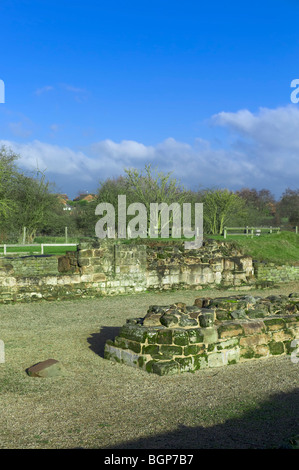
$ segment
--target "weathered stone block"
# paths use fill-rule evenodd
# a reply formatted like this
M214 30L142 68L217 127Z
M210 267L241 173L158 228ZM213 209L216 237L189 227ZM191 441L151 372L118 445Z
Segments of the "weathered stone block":
M212 368L215 367L219 367L227 364L227 359L226 355L222 352L218 352L216 353L212 353L208 354L208 366Z
M236 348L225 350L224 351L225 357L228 365L238 363L240 360L240 348L238 347L234 347Z
M157 343L158 331L159 331L158 328L152 327L147 327L146 330L147 333L146 334L148 344L153 344Z
M204 354L200 354L193 356L193 364L194 370L203 369L207 367L208 367L207 355L203 353Z
M239 346L239 342L240 342L239 338L232 338L230 339L224 340L217 342L216 346L219 351L224 349L228 349L232 348L236 346Z
M210 328L205 328L199 329L199 333L203 335L203 343L207 344L216 342L218 339L218 329L215 327L208 327Z
M188 338L188 342L191 344L198 343L202 343L204 338L204 336L199 328L195 328L193 329L189 329L187 330Z
M214 311L212 312L206 312L202 313L199 317L200 326L203 328L210 327L213 325L215 315Z
M266 344L269 342L270 338L267 334L256 334L258 335L253 335L245 337L240 338L240 346L245 348L252 347L257 345Z
M249 335L263 333L265 330L265 325L263 321L249 321L247 322L242 322L242 326L245 335Z
M243 329L241 325L237 323L227 322L228 323L219 326L218 331L218 335L220 339L230 338L236 336L240 336L244 334L244 333Z
M124 338L120 337L116 337L114 341L115 345L116 346L123 349L129 349L134 352L136 353L140 353L141 351L141 343Z
M294 339L294 335L288 330L281 330L279 331L273 332L272 337L273 340L277 342L280 342L289 341L293 339Z
M187 315L181 315L179 321L179 326L184 328L187 327L198 326L198 323L196 319L195 318L191 318Z
M121 350L121 361L125 364L134 367L138 367L138 360L140 357L139 355L131 352L127 350Z
M181 346L167 345L161 345L160 347L160 351L165 357L165 355L169 358L171 358L176 355L182 355L183 353L182 347Z
M168 314L166 313L160 317L160 323L166 327L173 327L178 325L179 321L179 317L174 314Z
M166 330L162 329L157 331L157 343L160 344L172 344L172 340L173 330L165 329Z
M266 345L256 345L254 349L255 351L255 356L253 356L257 358L260 357L265 357L269 356L269 347Z
M161 376L168 375L174 375L179 373L180 369L179 364L175 361L169 361L158 363L160 362L156 362L152 361L150 365L150 371L157 374Z
M121 329L119 335L121 337L123 337L130 340L135 341L142 343L144 343L147 336L147 329L138 325L124 325Z
M27 369L27 374L32 377L37 377L46 378L55 377L63 375L64 369L60 362L54 359L48 359L48 360L41 362L38 363L32 366Z
M191 345L184 346L184 350L183 352L185 356L193 355L191 356L193 356L204 352L205 348L204 345L193 344Z
M107 279L106 275L103 273L95 273L97 274L93 274L92 279L93 277L93 282L105 282Z
M142 348L142 354L150 354L148 355L158 354L159 352L159 346L155 344L152 344L148 345L143 345Z
M187 357L185 358L175 358L175 361L179 364L179 368L180 372L184 372L193 371L194 369L193 357Z
M284 353L284 344L281 342L277 342L273 341L268 344L269 348L270 354L275 355L279 355Z
M180 329L174 329L173 332L173 341L175 345L179 345L184 346L188 344L189 339L188 332L184 330Z
M281 318L274 318L270 319L265 319L264 321L265 327L266 325L267 330L274 331L280 330L284 328L285 328L285 320Z

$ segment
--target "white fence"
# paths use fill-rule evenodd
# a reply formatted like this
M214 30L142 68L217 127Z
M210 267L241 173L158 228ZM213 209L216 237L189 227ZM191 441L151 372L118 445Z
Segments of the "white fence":
M226 239L228 234L229 235L240 235L249 236L252 238L254 235L259 236L264 232L271 234L274 233L279 233L280 231L280 227L251 227L247 226L245 227L224 227L224 238Z
M52 243L42 243L40 244L4 244L0 245L0 248L3 248L4 250L3 254L5 255L8 254L7 252L7 248L16 247L27 247L25 248L32 247L40 247L40 250L36 252L31 250L17 251L15 252L9 251L9 253L10 254L29 253L35 253L44 254L44 247L54 247L63 246L67 247L72 246L77 246L77 244L75 243L54 244Z

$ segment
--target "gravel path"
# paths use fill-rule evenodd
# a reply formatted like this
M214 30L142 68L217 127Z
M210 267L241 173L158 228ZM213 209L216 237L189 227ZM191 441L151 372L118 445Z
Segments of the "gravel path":
M234 291L188 291L153 293L89 300L10 305L0 306L1 339L5 342L6 363L0 365L0 448L74 448L79 447L109 449L203 449L207 448L260 449L279 447L292 436L299 433L299 395L298 380L299 364L294 364L288 356L250 361L223 368L205 370L174 376L161 377L102 359L106 339L114 337L127 318L145 315L149 304L163 305L179 301L192 305L196 297L207 296L233 295ZM49 379L29 378L25 371L31 364L53 357L65 366L65 376ZM275 289L251 291L252 296L299 292L299 282Z

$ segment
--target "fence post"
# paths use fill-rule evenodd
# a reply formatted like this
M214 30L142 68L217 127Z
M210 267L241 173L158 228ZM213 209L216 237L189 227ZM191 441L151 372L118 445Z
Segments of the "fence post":
M224 239L226 239L227 235L227 229L228 228L224 227Z
M251 228L251 238L253 238L254 230L255 229Z
M247 225L246 228L246 236L248 236L249 230Z
M45 245L41 244L41 254L44 254L44 246Z
M23 243L25 246L26 242L26 228L24 225L23 230Z
M69 242L68 241L68 227L65 227L65 243Z
M4 244L4 255L6 255L6 244Z
M298 226L296 226L295 229L295 233L298 234Z

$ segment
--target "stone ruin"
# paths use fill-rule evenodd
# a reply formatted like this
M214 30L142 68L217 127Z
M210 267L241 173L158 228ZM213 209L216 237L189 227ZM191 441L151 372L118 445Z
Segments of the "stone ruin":
M150 306L144 318L132 318L127 321L114 341L108 340L105 345L105 358L114 361L142 369L147 372L161 375L178 374L184 372L192 372L209 367L218 367L249 360L291 353L296 350L296 339L299 339L299 292L288 295L273 295L265 298L246 295L212 298L197 298L192 306L179 302L165 306L154 305Z

